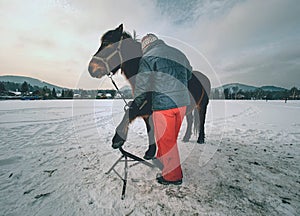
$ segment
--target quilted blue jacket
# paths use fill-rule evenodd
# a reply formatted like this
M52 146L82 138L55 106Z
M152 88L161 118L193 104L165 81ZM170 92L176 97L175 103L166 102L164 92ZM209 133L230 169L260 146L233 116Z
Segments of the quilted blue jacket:
M151 91L152 97L152 110L165 110L178 107L186 106L190 104L189 91L188 93L187 84L192 75L192 68L186 56L179 50L167 45L161 40L156 40L146 48L140 62L138 74L136 76L136 82L134 93L135 102L138 107L142 106L146 99L146 93Z

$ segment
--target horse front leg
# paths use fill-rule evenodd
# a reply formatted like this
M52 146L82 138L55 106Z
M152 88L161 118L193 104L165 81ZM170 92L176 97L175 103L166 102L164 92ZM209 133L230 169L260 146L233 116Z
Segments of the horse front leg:
M186 132L183 138L183 142L188 142L191 136L192 131L193 119L192 111L188 110L190 109L188 108L186 113L187 127Z
M143 158L147 160L153 159L155 157L156 151L156 145L154 133L154 126L153 121L151 117L152 116L147 116L143 117L144 120L147 128L148 140L149 145L148 149L145 153L144 157Z
M127 138L130 121L129 120L129 110L127 110L124 115L123 119L122 120L116 129L115 134L112 140L112 148L116 149L121 147L125 142Z

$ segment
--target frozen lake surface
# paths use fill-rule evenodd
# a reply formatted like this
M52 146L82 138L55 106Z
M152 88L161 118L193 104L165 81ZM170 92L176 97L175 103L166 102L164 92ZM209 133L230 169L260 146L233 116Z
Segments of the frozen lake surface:
M63 100L61 101L0 101L0 215L174 215L256 215L300 215L300 101L233 101L214 100L210 102L207 115L206 132L206 144L200 145L196 143L196 134L188 144L181 141L187 124L184 122L180 132L178 141L184 177L182 186L165 186L157 184L155 176L160 170L138 165L130 168L126 194L126 199L120 200L122 182L114 173L104 174L120 156L120 151L111 149L111 142L115 128L122 118L124 102L120 100ZM147 148L147 138L145 125L141 119L137 119L130 127L128 138L124 148L141 157ZM121 173L124 167L118 166Z

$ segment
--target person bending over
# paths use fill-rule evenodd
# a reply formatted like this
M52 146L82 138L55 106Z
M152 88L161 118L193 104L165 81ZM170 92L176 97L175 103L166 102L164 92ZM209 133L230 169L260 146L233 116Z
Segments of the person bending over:
M138 110L145 102L145 97L147 92L151 92L152 96L152 109L153 113L151 117L154 124L154 132L157 145L157 150L156 157L163 165L162 173L156 176L157 182L161 184L173 184L178 185L182 183L183 177L177 143L177 138L186 110L186 106L190 104L190 99L187 84L192 75L192 68L187 58L182 52L175 48L170 46L153 34L147 34L141 41L142 45L143 55L140 61L139 70L135 78L136 84L134 94L134 100L131 105L129 111L129 116L130 120L134 119Z

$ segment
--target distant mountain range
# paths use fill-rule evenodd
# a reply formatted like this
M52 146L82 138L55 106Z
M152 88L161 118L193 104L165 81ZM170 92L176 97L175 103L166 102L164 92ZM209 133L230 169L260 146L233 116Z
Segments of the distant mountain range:
M238 91L249 92L254 91L258 89L262 89L264 91L269 91L273 92L282 91L288 90L286 89L281 87L271 86L267 86L257 87L243 84L237 83L233 83L231 84L226 84L220 87L214 88L213 89L213 90L218 89L216 90L223 91L225 89L229 89L229 91L236 92L234 91Z
M45 82L34 78L22 76L4 75L5 76L0 76L0 82L10 82L19 83L21 84L26 81L26 82L32 86L37 86L41 88L45 86L50 89L54 88L61 91L63 89L67 89L62 87ZM224 89L228 89L233 92L237 91L241 91L241 90L245 92L248 91L254 91L259 88L265 91L273 91L271 92L282 91L287 90L287 89L279 87L273 86L266 86L258 87L237 83L234 83L230 84L226 84L222 86L215 88L213 88L213 92L216 88L219 92L223 92ZM123 94L126 95L130 95L132 94L130 86L125 86L120 89Z
M18 83L22 84L22 83L26 82L32 86L37 86L41 88L47 86L47 88L51 89L55 88L57 90L61 91L63 89L67 89L62 87L48 83L34 78L22 76L4 75L5 76L0 76L0 82L9 82Z

